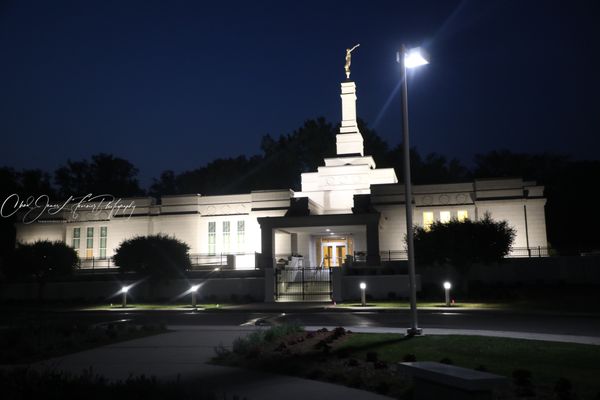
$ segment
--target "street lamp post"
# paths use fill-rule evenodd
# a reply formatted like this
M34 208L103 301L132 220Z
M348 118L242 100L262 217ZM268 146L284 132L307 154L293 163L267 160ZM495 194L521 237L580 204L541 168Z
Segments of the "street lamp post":
M405 197L407 237L407 251L409 275L409 291L411 314L411 325L407 332L409 336L419 335L423 332L418 326L416 298L416 283L414 249L414 240L412 206L412 192L410 164L409 126L408 119L408 102L407 76L406 69L420 66L428 63L421 54L418 49L407 51L406 47L402 45L398 57L398 61L401 65L402 99L403 141L403 153L404 175Z

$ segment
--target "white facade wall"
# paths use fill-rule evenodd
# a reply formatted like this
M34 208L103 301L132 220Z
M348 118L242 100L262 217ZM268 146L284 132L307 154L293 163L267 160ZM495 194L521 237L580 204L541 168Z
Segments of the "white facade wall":
M520 200L510 200L508 201L478 202L477 206L480 218L483 218L485 213L489 213L493 220L503 220L507 221L509 225L516 230L516 235L513 243L513 247L527 247L525 232L525 219L523 206L523 202Z
M545 200L543 199L536 200L528 200L526 203L528 228L529 246L534 248L539 246L543 248L548 246L546 233L545 212L544 208Z
M311 235L307 233L298 233L297 238L298 254L302 255L312 261L310 257L311 251L311 247L315 247L315 242Z
M466 211L469 219L473 220L482 219L487 211L493 220L505 220L516 232L513 249L526 248L547 247L544 206L546 201L542 196L544 187L535 186L535 182L525 182L520 179L495 179L491 180L480 180L470 183L430 185L413 185L414 204L413 209L413 224L424 227L424 213L433 213L433 221L441 221L441 212L450 212L450 218L458 218L458 211ZM383 185L374 188L372 199L375 208L381 213L380 226L380 251L405 250L406 223L403 185ZM527 210L527 225L525 221L525 206Z
M190 253L198 253L200 237L199 226L199 219L197 215L189 215L183 214L181 215L161 215L151 218L153 219L152 230L148 230L154 234L159 234L174 237L188 244Z
M73 237L73 228L80 228L79 255L86 258L86 235L88 226L94 229L92 257L100 258L100 227L107 227L106 257L111 257L122 241L135 237L156 234L163 234L175 237L187 243L192 254L247 253L251 256L240 256L235 268L254 268L255 259L252 253L261 252L261 233L257 217L279 217L284 216L294 192L287 190L254 192L250 194L230 196L178 196L166 197L161 205L155 205L147 199L136 200L141 203L131 217L113 217L102 215L105 219L97 220L98 214L81 212L75 217L71 214L66 215L63 221L41 222L17 225L17 242L28 243L40 240L64 241L71 246ZM469 219L479 219L489 212L493 220L505 220L517 231L513 248L547 248L544 208L545 200L541 195L543 189L533 183L513 180L477 181L473 183L441 185L414 185L413 222L423 227L423 212L433 212L434 220L439 221L442 212L450 212L451 218L458 218L458 211L466 211ZM405 251L406 222L403 189L403 185L375 185L371 197L373 205L380 214L379 233L380 251ZM316 238L301 232L297 234L297 252L316 260ZM292 242L289 234L279 232L274 235L276 254L292 254ZM366 251L366 236L354 234L354 251ZM351 193L340 191L322 192L326 197L339 195L343 198L353 198ZM209 248L209 223L215 223L214 249ZM229 246L224 242L224 222L229 222ZM244 234L242 239L238 234L238 224L243 220ZM527 214L527 227L525 223L525 207Z
M65 233L65 224L58 222L50 222L48 223L43 223L21 224L18 225L16 235L16 241L19 243L32 243L39 240L58 241L64 241L66 236Z
M375 208L381 213L379 231L379 243L381 252L390 250L394 251L405 250L406 247L404 239L406 234L406 224L405 211L403 206L391 205L376 206ZM416 218L413 219L417 222Z

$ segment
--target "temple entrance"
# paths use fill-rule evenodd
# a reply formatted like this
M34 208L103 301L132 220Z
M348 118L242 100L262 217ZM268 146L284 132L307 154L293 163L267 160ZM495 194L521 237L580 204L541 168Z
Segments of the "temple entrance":
M320 249L321 259L320 266L324 268L341 267L345 261L347 254L352 254L352 238L341 237L339 238L321 238L320 243Z

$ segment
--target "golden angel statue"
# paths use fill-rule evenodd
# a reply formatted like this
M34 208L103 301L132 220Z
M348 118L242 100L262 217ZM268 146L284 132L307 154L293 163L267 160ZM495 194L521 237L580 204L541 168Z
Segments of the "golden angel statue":
M346 49L345 63L344 67L347 79L351 78L350 77L351 54L356 48L360 46L360 44L356 44L355 46L349 49Z

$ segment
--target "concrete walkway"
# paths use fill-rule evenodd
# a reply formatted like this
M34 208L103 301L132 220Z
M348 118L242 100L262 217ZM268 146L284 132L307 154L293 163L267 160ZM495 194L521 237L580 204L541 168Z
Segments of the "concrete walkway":
M309 398L349 399L366 400L388 399L387 397L328 383L255 371L206 364L215 354L214 347L221 345L230 348L232 343L237 337L244 336L259 328L246 326L242 327L230 326L171 326L172 332L115 344L57 358L38 363L36 368L50 368L75 373L91 368L96 373L113 380L122 380L134 375L154 376L162 380L191 379L202 381L203 387L209 387L218 394L236 395L241 398L275 400L305 400ZM600 345L600 337L593 337L476 330L459 330L426 328L425 335L446 335L450 334L491 336ZM370 328L346 327L355 332L382 333L405 333L405 328ZM322 328L306 326L307 331Z
M388 397L329 383L242 369L211 365L206 363L215 355L214 348L221 344L229 348L234 339L247 334L258 328L240 327L217 327L173 326L174 332L167 333L101 347L37 363L34 367L42 369L49 368L77 374L92 367L93 372L112 380L123 380L132 375L154 376L162 380L173 380L177 379L201 381L202 387L214 390L217 395L226 394L230 396L236 395L240 398L268 400L303 400L314 398L373 400L389 400Z
M460 329L452 329L424 328L424 335L456 335L496 337L543 341L596 345L600 345L600 336L589 336L567 335L539 333L525 332L503 331ZM407 328L381 327L346 327L354 332L361 333L389 333L406 334ZM305 330L314 330L322 328L322 326L306 326ZM325 327L331 329L336 327Z

